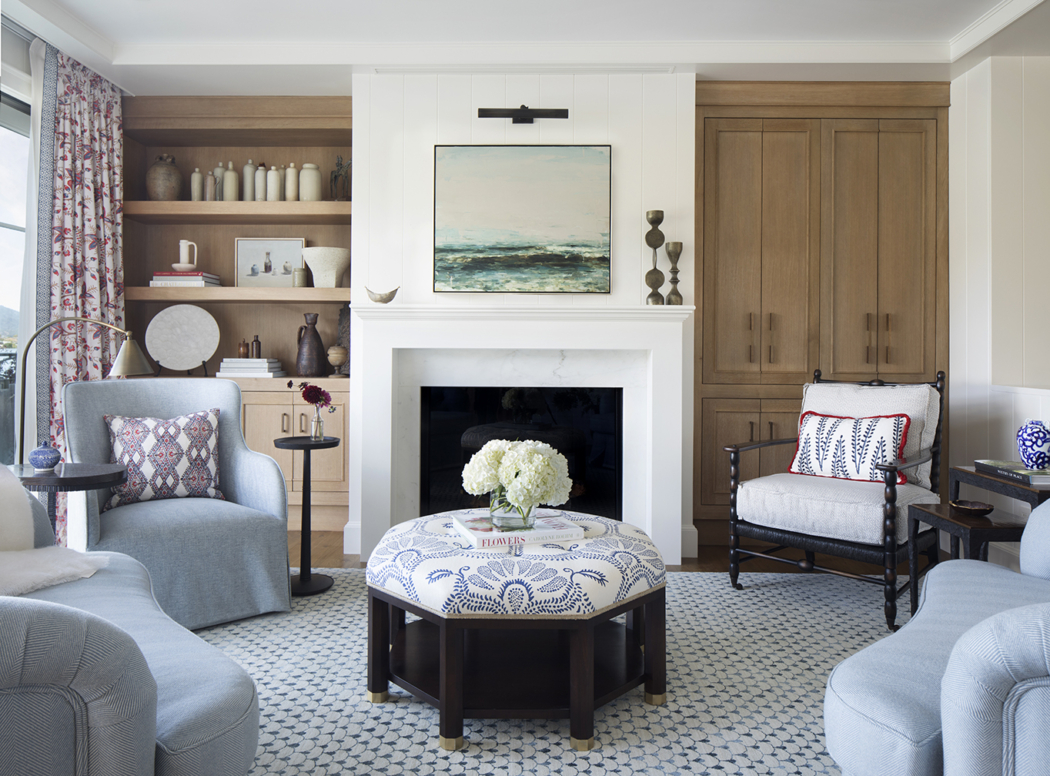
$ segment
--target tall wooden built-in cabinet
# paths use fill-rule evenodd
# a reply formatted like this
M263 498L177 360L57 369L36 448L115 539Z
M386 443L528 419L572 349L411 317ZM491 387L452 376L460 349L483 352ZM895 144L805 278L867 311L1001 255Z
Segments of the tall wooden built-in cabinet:
M351 202L333 202L326 173L322 175L322 202L190 202L188 180L195 167L203 173L231 161L238 172L248 160L270 166L317 164L324 173L334 168L337 156L350 159L352 142L351 98L322 97L126 97L123 103L124 147L124 277L127 322L142 342L148 324L160 309L179 303L198 305L217 319L221 338L218 350L206 365L213 376L223 358L238 356L238 342L259 336L264 357L278 358L289 375L294 377L298 330L306 313L319 313L317 328L326 346L337 343L339 312L350 303L350 288L239 288L235 276L235 242L237 238L304 238L308 246L350 247ZM278 459L288 486L290 528L298 529L302 499L301 452L294 456L273 447L274 438L307 433L310 409L284 379L237 379L242 391L242 427L249 447ZM339 530L348 520L348 464L345 444L312 455L312 527ZM198 268L221 276L222 288L149 288L153 272L169 270L179 259L179 240L193 240L198 246ZM184 180L180 202L149 202L145 189L145 173L159 154L172 154ZM327 434L346 438L348 380L344 378L308 378L331 393L337 412L324 415Z
M701 544L724 544L728 532L729 470L725 444L795 437L803 385L818 367L827 379L902 382L933 381L938 370L947 370L947 84L846 83L826 84L702 83L697 84L697 244L702 246L702 271L697 273L696 370L694 449L694 506ZM788 445L742 458L742 479L786 470L794 452Z

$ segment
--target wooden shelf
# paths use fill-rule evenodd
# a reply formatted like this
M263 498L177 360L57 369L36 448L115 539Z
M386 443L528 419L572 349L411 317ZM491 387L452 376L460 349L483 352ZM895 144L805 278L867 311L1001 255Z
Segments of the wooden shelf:
M352 101L350 97L177 97L126 97L123 104L123 125L125 136L149 147L186 146L280 146L284 147L347 146L352 145Z
M350 303L351 288L278 288L199 287L185 288L161 287L125 287L125 301L162 302L222 302L237 303L250 302L287 303Z
M346 201L310 202L184 202L124 201L123 217L140 223L149 224L282 224L296 225L329 224L347 225L351 223L352 202Z

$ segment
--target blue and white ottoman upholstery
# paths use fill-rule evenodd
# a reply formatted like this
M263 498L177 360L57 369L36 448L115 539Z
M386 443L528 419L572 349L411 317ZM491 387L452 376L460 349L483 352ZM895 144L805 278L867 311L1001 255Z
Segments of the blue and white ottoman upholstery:
M371 555L367 565L370 606L369 668L368 691L373 702L385 701L389 680L440 709L440 744L448 750L463 746L463 718L569 718L572 747L583 750L594 748L593 723L596 698L605 703L644 682L647 702L656 705L665 701L664 589L665 569L659 550L642 530L630 525L594 516L559 510L561 516L584 527L583 540L478 550L454 530L450 512L420 518L391 527ZM507 650L517 651L531 668L515 680ZM594 664L616 663L616 670L595 672ZM422 618L405 627L406 610ZM619 614L627 614L626 625L611 620ZM493 674L499 671L499 690L493 691ZM460 512L487 516L487 509Z

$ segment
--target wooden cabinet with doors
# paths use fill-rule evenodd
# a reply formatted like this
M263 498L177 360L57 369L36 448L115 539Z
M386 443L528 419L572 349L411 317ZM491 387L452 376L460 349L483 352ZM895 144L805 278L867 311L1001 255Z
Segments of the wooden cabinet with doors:
M947 83L697 83L697 146L696 244L702 247L701 272L697 273L696 376L694 414L694 512L702 543L724 542L728 513L728 455L721 449L728 444L795 436L802 387L819 367L826 379L901 382L933 381L938 370L947 371L947 125L949 88ZM786 469L795 449L787 444L742 457L743 479Z
M286 379L237 379L242 391L242 428L248 448L273 457L281 467L285 479L289 502L289 530L298 530L300 525L303 484L303 452L274 448L274 440L281 437L309 435L314 408L301 399L299 390L286 388ZM312 526L316 530L339 530L345 525L348 506L348 449L345 436L349 397L348 380L337 378L309 378L308 382L322 387L330 393L335 412L322 411L326 435L340 437L342 443L337 447L313 452L311 459ZM306 378L291 378L297 384Z
M817 361L819 236L820 121L779 119L708 119L705 132L704 285L704 383L799 383L812 373Z
M714 505L729 505L729 455L722 449L727 445L796 437L801 401L794 399L750 399L712 398L703 400L702 421L704 430L702 459L710 464L702 468L701 489L703 503ZM741 479L745 480L776 473L787 472L795 452L795 447L790 445L778 445L741 457Z
M891 382L933 381L936 371L936 260L936 122L932 120L827 120L823 121L822 163L821 366L827 379L864 380L877 376Z

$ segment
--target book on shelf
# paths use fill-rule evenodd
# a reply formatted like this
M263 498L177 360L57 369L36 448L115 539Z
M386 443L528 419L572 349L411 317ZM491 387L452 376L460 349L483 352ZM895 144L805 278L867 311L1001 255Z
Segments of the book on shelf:
M155 279L166 278L201 278L201 277L219 280L220 278L218 274L199 271L186 272L164 271L157 271L152 274Z
M221 282L204 279L155 279L150 281L150 288L167 287L195 288L204 287L222 287Z
M255 366L268 365L266 366L280 365L280 360L276 358L223 358L222 365L232 365Z
M974 465L977 471L989 474L1035 487L1050 486L1050 469L1035 470L1027 469L1023 463L1015 461L985 460L975 460Z
M231 371L227 369L221 369L215 373L216 377L228 379L241 379L274 378L287 376L286 372L282 370L273 372L261 371L251 371L247 370L241 371Z
M483 513L472 515L452 514L454 529L476 548L497 548L536 543L561 542L584 539L584 528L557 514L542 514L550 510L542 510L538 513L533 529L524 529L497 531L493 526L491 519Z

